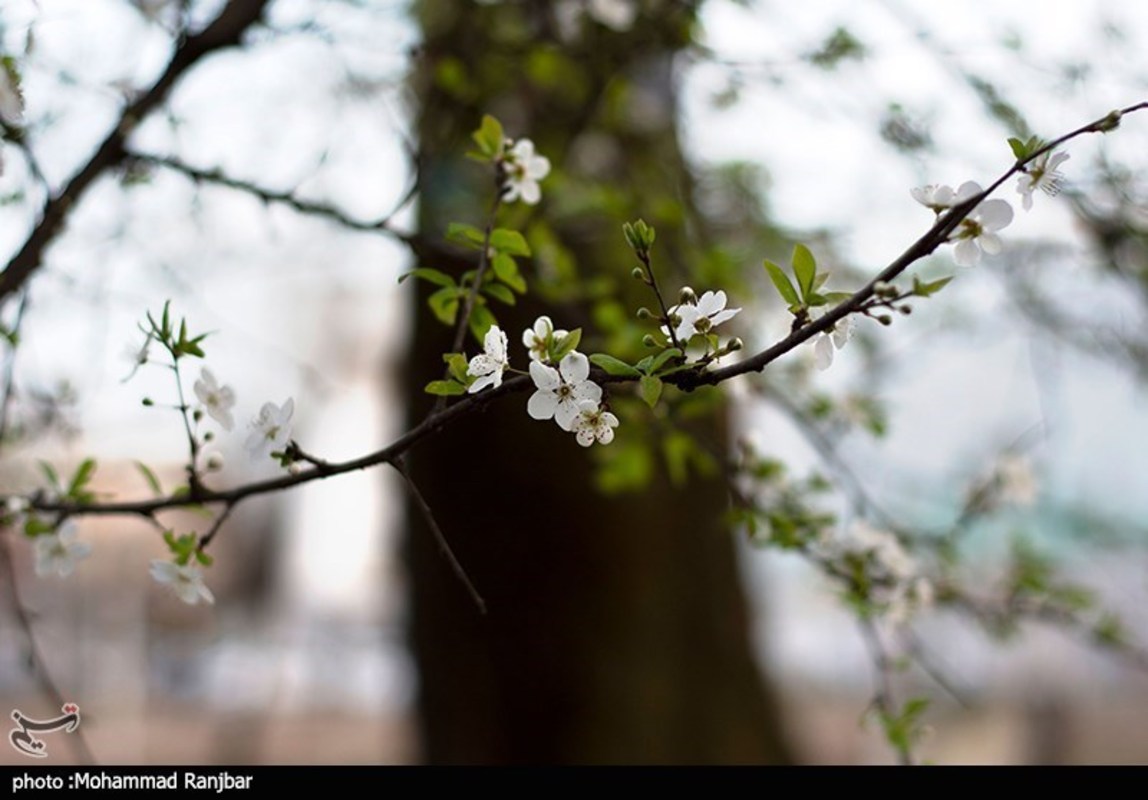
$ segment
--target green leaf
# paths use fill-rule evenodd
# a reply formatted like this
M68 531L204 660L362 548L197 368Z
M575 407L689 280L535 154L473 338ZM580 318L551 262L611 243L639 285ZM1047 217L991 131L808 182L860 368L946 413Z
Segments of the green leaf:
M466 246L472 249L481 250L485 241L485 233L477 227L463 223L453 222L448 225L446 237L449 241Z
M952 280L952 276L946 277L926 283L921 282L914 275L913 286L913 293L918 296L924 297L928 297L943 289Z
M505 285L497 283L486 283L482 288L483 292L492 297L508 305L515 305L516 298L513 292Z
M641 373L634 367L610 355L601 353L589 355L590 362L596 365L610 375L622 377L641 377Z
M194 553L196 559L202 566L209 567L213 565L214 561L213 557L201 550L197 549Z
M503 228L498 228L492 231L490 242L494 249L512 256L531 256L531 250L523 235L517 231Z
M497 324L497 320L493 313L482 303L482 298L476 298L477 302L472 311L469 321L469 329L478 342L482 343L486 333L491 326Z
M33 537L47 533L53 533L56 529L56 525L34 515L29 515L24 524L24 532L26 536Z
M497 278L519 293L524 294L527 288L525 280L521 275L514 258L509 255L499 252L493 258L491 264Z
M813 290L817 291L827 282L830 276L830 272L823 272L816 275L812 286Z
M39 461L39 467L52 488L58 490L60 487L60 480L57 472L51 464L45 461Z
M137 469L141 474L155 495L162 496L163 492L161 483L156 475L147 465L140 461L136 461L135 465Z
M679 358L684 355L680 349L671 347L663 351L654 357L653 361L649 369L645 370L649 374L653 374L658 372L667 361L674 358Z
M501 154L505 141L504 131L500 122L494 117L490 115L484 115L479 129L473 133L472 137L482 154L491 158L496 158Z
M827 297L816 292L811 292L806 295L806 304L811 307L818 307L826 305L829 302Z
M555 361L559 361L567 354L575 350L580 342L582 334L582 328L577 328L567 334L559 340L553 341L551 347L551 358Z
M832 305L836 305L849 299L852 297L852 293L848 292L829 292L824 294L825 299Z
M790 306L800 306L801 302L796 291L789 279L781 268L769 260L765 260L764 265L775 287L784 301Z
M1010 137L1007 141L1013 153L1017 160L1021 160L1025 158L1027 154L1024 143L1018 138L1014 137Z
M433 284L445 287L454 287L457 285L454 278L438 270L429 268L416 268L400 276L398 280L400 284L408 278L413 277L420 278Z
M438 320L447 325L453 325L456 319L459 305L460 290L456 288L443 288L431 294L427 300L428 305Z
M640 378L639 383L639 393L641 397L651 409L655 407L662 393L663 387L663 383L661 379L655 376L649 375L645 375Z
M460 382L466 384L468 379L468 361L465 355L460 353L449 353L443 355L443 361L447 364L450 375Z
M802 296L807 299L813 290L813 284L816 274L816 265L813 255L805 245L798 243L794 246L793 259L793 268Z
M428 383L423 391L429 394L439 396L452 396L465 394L467 390L466 386L454 380L436 380Z

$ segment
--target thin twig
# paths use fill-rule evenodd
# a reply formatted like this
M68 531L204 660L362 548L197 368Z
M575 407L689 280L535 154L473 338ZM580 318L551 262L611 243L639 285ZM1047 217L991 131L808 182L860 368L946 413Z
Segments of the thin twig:
M442 554L447 560L456 575L475 603L480 613L485 614L487 609L485 602L471 581L453 552L442 531L434 517L432 510L421 493L407 468L404 458L400 457L389 462L403 478L408 489L413 499L423 515L424 519L434 536Z
M239 44L245 32L261 20L269 0L230 0L215 19L201 31L181 41L163 72L152 86L122 110L118 121L89 159L73 176L58 194L45 202L38 221L19 250L0 274L0 301L21 288L42 265L44 254L50 245L63 230L70 211L99 179L123 162L126 157L125 143L130 135L148 115L165 101L172 89L185 73L212 52Z
M10 544L11 534L3 531L0 535L0 559L3 563L6 578L4 582L8 599L27 644L27 649L34 673L41 688L55 708L61 708L68 702L59 689L48 668L47 663L35 637L32 620L20 595L17 582L17 574ZM78 761L85 765L93 765L97 763L80 728L76 727L66 738Z
M863 637L873 659L875 668L875 692L872 703L884 718L881 722L883 726L896 715L896 703L893 692L891 679L892 662L873 620L866 616L859 616L858 623ZM910 749L906 747L895 747L901 766L913 766L915 762Z

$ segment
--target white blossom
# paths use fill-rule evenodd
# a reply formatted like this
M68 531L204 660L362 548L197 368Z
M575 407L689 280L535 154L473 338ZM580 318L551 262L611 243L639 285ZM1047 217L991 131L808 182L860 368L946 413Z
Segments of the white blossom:
M618 427L619 421L615 415L599 407L598 402L582 401L578 405L578 414L574 419L572 429L576 434L576 438L579 444L585 447L589 447L596 441L604 445L612 442L614 435L613 428Z
M638 13L637 3L633 0L588 0L586 10L588 15L601 24L614 30L620 32L628 31L633 25Z
M528 139L519 139L512 145L504 159L503 164L506 176L506 183L503 196L504 202L513 202L520 199L529 206L539 203L541 194L538 182L549 174L551 167L549 160L544 156L535 155L533 142Z
M576 38L580 32L582 19L588 18L617 32L625 32L632 28L639 12L639 0L558 0L553 5L555 20L560 38L566 41L570 41Z
M971 266L977 263L983 253L996 254L1002 250L1002 242L995 232L1007 226L1013 220L1013 210L1006 201L999 199L990 199L982 202L960 223L953 236L953 241L957 242L954 252L954 258L957 264L963 266ZM958 203L980 193L982 189L977 183L970 181L963 184L958 191L957 196Z
M676 338L683 343L689 340L695 334L708 334L713 328L735 316L741 309L726 309L727 297L724 291L707 291L698 299L696 304L683 303L670 309L670 316L679 318L674 330Z
M484 353L473 357L468 364L467 374L478 378L468 389L468 393L475 393L489 386L497 387L501 385L503 374L508 365L508 342L506 334L497 325L491 325L484 338Z
M1038 485L1033 472L1030 460L1025 456L1014 454L1005 454L999 459L995 470L1000 499L1004 502L1020 506L1031 506L1035 503L1038 491Z
M210 589L205 585L201 570L194 564L179 565L174 562L156 559L151 562L150 573L157 582L168 587L180 600L190 605L197 605L201 600L209 604L214 603L214 597Z
M601 387L589 380L589 362L586 356L577 352L571 352L561 359L558 370L533 360L528 369L537 389L528 402L528 415L537 420L554 419L563 430L570 431L581 410L581 403L590 402L596 407L602 396Z
M1059 193L1064 176L1057 168L1070 156L1066 153L1053 153L1049 150L1025 166L1025 173L1018 178L1017 192L1021 194L1023 208L1027 211L1031 209L1033 202L1032 196L1035 189L1039 189L1052 197Z
M266 458L270 453L283 451L291 437L291 421L294 409L294 400L290 398L281 406L269 402L264 404L256 418L251 423L252 430L244 444L254 459Z
M826 370L832 363L834 356L834 348L839 350L843 348L852 336L854 328L854 321L852 317L846 316L838 321L830 328L819 335L815 340L814 347L815 362L818 370Z
M20 524L24 515L30 507L30 502L26 497L14 495L7 498L5 502L5 511L10 517L10 524L16 526Z
M549 349L552 342L559 341L569 333L565 330L554 330L552 320L547 316L540 316L535 322L532 328L524 331L522 339L529 352L530 358L535 361L540 361L544 363L549 363Z
M229 386L220 386L209 369L203 367L200 379L195 382L194 387L195 394L206 409L209 415L218 422L226 430L230 431L234 425L231 410L235 403L235 393Z
M55 532L41 534L33 538L35 553L35 571L38 576L43 577L54 574L62 578L70 575L74 570L78 562L91 554L91 544L76 541L76 527L74 522L67 520Z
M893 533L875 527L863 520L857 520L850 526L846 539L841 545L843 552L859 555L865 558L865 569L870 580L869 599L881 608L890 623L899 624L906 622L912 613L932 604L934 597L933 584L920 571L918 564Z
M956 200L956 194L952 188L946 185L932 184L910 190L912 197L918 202L939 214L954 205Z

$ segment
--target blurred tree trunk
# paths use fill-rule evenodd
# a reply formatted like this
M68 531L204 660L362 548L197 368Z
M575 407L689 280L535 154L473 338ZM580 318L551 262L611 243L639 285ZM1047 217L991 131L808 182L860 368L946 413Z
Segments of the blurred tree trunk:
M480 615L441 556L416 509L411 508L407 555L412 578L411 639L419 672L424 755L431 763L773 763L788 760L769 686L754 660L733 539L723 523L728 495L718 475L675 486L657 466L645 490L606 496L595 488L595 460L610 454L585 450L554 425L529 419L524 395L510 398L421 445L412 453L411 469L467 572L487 601L489 614ZM495 308L511 342L511 364L526 368L520 333L541 312L568 330L593 317L597 326L624 306L630 334L636 305L652 302L628 276L633 265L618 228L621 219L643 216L657 226L660 267L683 276L687 251L682 230L690 216L691 188L677 136L672 59L688 43L694 13L689 4L665 2L665 11L629 33L617 34L585 17L571 42L559 45L550 3L504 3L492 6L439 0L418 6L425 39L412 84L416 94L421 176L420 234L439 242L449 220L482 224L491 184L482 167L460 158L484 112L499 116L511 136L527 136L554 161L555 171L543 184L544 206L559 223L544 233L566 260L536 258L537 271L526 270L532 293L514 309ZM412 422L422 420L431 405L421 386L440 375L452 333L430 316L421 287L408 387ZM577 290L557 292L537 275L569 261L578 266ZM726 416L717 406L691 427L724 449ZM653 417L640 414L622 416L618 438L651 436ZM513 224L525 229L536 216L520 205L507 210ZM423 255L422 264L459 272L444 256ZM591 338L579 350L604 349ZM541 229L530 227L537 248Z

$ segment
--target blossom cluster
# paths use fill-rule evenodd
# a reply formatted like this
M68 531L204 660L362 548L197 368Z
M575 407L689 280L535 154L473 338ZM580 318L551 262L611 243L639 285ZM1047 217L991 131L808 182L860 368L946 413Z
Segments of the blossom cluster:
M529 373L536 388L527 405L528 414L535 420L554 420L562 430L574 433L579 444L588 447L595 443L608 444L614 439L614 429L619 423L617 417L602 405L603 390L599 385L589 379L590 363L585 355L572 349L557 357L570 335L566 330L555 330L549 317L541 316L521 337L530 357ZM496 325L492 325L484 337L484 352L469 359L467 373L475 379L467 389L471 393L501 385L504 371L509 368L507 335Z
M933 584L923 575L917 562L905 549L898 537L891 532L877 528L863 520L856 520L842 539L823 542L819 547L822 557L841 566L844 573L854 576L855 587L874 609L880 612L893 624L905 623L913 613L932 604L934 597Z
M1001 199L988 199L979 203L960 223L949 240L955 242L954 259L959 266L974 266L984 254L998 254L1002 248L1002 242L997 233L1012 222L1015 213L1008 202ZM1055 153L1049 149L1023 167L1023 174L1019 177L1016 190L1022 197L1022 205L1026 211L1032 209L1034 192L1038 189L1051 197L1059 193L1064 177L1058 168L1070 156L1065 153ZM944 184L932 184L911 189L911 194L914 199L939 215L950 209L983 193L982 187L974 181L967 181L955 190Z

